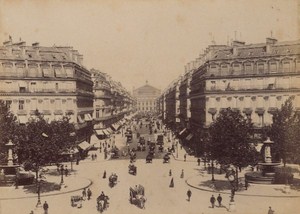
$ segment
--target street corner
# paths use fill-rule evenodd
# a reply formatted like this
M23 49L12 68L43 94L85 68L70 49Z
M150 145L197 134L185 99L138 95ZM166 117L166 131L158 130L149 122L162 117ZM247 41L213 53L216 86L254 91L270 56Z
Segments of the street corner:
M242 196L262 197L266 197L289 198L295 198L300 197L300 191L296 187L287 185L257 184L251 184L246 188L240 183L239 190L234 194ZM187 185L195 189L202 191L212 192L216 192L224 194L230 194L231 188L230 182L224 179L215 179L213 182L210 177L204 176L200 174L187 178L186 181Z
M51 196L64 194L78 191L79 190L89 187L92 183L90 179L82 177L79 177L75 175L70 175L72 176L65 177L64 182L63 184L60 183L60 179L58 177L54 180L53 178L45 180L45 181L41 183L40 189L40 193L43 197L47 196ZM0 187L0 193L1 191L0 200L9 200L27 198L32 198L37 197L37 187L35 184L31 184L33 185L20 186L16 189L14 186L8 187Z

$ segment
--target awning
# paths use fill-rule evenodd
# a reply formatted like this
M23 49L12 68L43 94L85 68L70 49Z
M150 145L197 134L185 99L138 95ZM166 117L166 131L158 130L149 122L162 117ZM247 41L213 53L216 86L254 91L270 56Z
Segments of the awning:
M20 125L21 124L26 124L27 122L28 121L26 116L24 115L19 115L18 117Z
M185 128L178 134L181 135L186 131L186 128Z
M109 136L111 134L105 129L101 131L106 135Z
M78 153L80 151L76 148L72 149L69 149L65 152L60 153L64 155L69 155Z
M118 129L118 125L116 124L112 124L111 126L116 132Z
M107 131L111 134L113 134L115 132L109 127L108 126Z
M98 135L105 135L102 130L94 130L97 136Z
M193 135L191 132L186 138L186 140L190 141L192 139Z
M90 114L84 114L84 120L87 121L92 121L93 120Z
M82 150L86 150L90 148L92 145L91 145L86 141L81 142L83 143L78 144L78 147L82 149Z
M86 122L82 119L81 115L78 115L77 118L79 123L83 123Z

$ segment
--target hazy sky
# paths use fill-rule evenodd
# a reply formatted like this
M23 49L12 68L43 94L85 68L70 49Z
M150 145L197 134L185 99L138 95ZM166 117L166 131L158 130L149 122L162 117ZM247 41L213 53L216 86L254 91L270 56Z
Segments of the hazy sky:
M163 90L173 80L184 72L184 65L198 57L201 52L212 42L212 34L217 44L226 44L228 40L233 39L236 31L237 39L252 43L265 42L265 38L269 36L272 29L274 38L282 41L299 39L298 12L300 8L297 0L176 0L106 0L86 0L82 1L74 0L55 1L45 0L20 1L16 0L0 0L0 42L6 40L10 34L16 42L20 37L30 45L34 42L40 42L41 46L68 45L72 46L84 55L84 67L98 69L111 75L113 79L119 81L129 90L143 85L147 79L150 84Z

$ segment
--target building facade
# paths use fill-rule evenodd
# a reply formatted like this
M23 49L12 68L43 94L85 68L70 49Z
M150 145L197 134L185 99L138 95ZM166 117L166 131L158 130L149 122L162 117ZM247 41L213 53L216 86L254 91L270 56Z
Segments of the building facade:
M295 97L294 102L294 106L296 110L300 110L300 41L280 42L273 38L267 38L265 43L247 45L243 42L238 41L234 41L231 46L221 45L212 45L207 48L204 53L189 68L186 75L190 78L184 77L179 84L180 116L183 120L188 121L185 126L193 132L209 126L223 109L230 107L234 110L238 110L251 119L255 126L258 130L263 127L272 123L272 114L291 96ZM167 107L162 111L169 112L171 107L169 99L165 99L166 104L160 104ZM171 90L164 90L168 93L161 95L167 97L174 92ZM172 116L176 119L176 113ZM190 114L190 118L185 116Z
M94 123L94 129L96 133L97 137L102 138L108 137L112 132L120 127L120 122L127 114L131 113L134 109L135 103L133 98L125 88L119 82L113 81L109 75L105 73L99 71L95 69L91 69L92 79L94 83L93 92L94 90L94 111L93 115Z
M82 64L83 56L76 50L71 47L43 47L36 43L31 46L26 46L26 42L21 41L14 44L11 38L0 47L0 98L9 106L11 111L17 116L19 123L26 123L30 117L34 117L36 109L43 114L45 119L50 120L58 120L64 116L68 116L71 122L75 124L77 137L78 142L87 141L89 142L92 131L93 97L93 84L90 73Z
M138 111L145 112L156 112L157 110L157 106L156 102L161 93L161 90L157 89L154 87L149 85L147 81L145 85L134 90L133 91L133 96L136 100L136 107Z

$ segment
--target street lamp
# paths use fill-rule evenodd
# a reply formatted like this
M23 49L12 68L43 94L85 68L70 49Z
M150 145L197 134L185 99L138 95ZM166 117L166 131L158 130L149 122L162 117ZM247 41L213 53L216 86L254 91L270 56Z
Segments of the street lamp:
M64 183L63 177L64 173L64 168L62 164L60 168L61 176L61 180L60 185L62 186Z
M235 202L234 199L235 193L237 190L237 180L235 171L232 169L226 173L226 177L229 181L231 185L231 194L230 198L231 197L229 205L229 211L232 212L236 210L235 206Z
M37 208L41 207L42 203L41 205L40 194L41 182L41 178L38 177L37 180L37 190L38 200L36 206Z
M73 171L73 161L74 151L72 148L70 151L70 155L71 167L71 171Z

